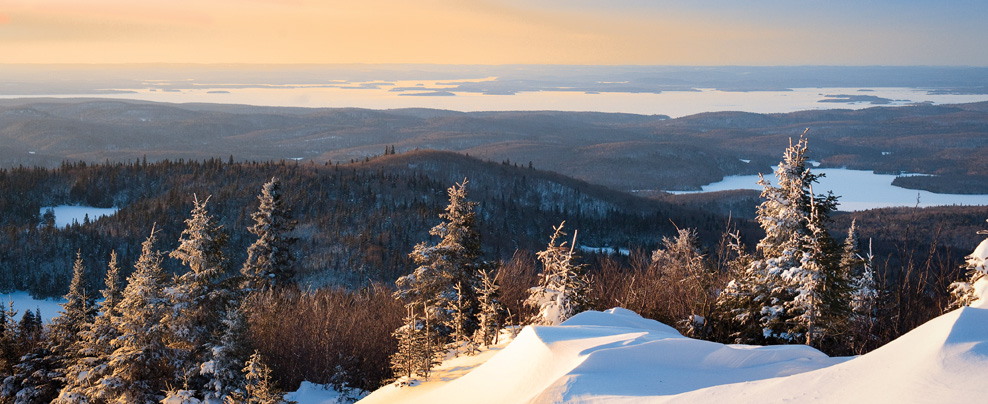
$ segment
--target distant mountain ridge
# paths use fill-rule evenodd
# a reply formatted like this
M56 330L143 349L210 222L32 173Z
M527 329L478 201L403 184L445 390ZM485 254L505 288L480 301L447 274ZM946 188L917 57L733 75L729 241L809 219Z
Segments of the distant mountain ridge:
M773 114L715 112L670 119L664 116L583 112L534 111L518 112L461 112L425 109L372 110L351 108L315 109L212 104L178 104L102 99L17 99L0 101L0 166L57 166L65 160L90 162L177 159L233 158L239 161L276 161L286 159L320 162L357 161L380 154L393 145L399 152L420 149L449 150L487 160L528 165L620 190L694 189L728 175L767 172L789 140L809 128L811 156L825 167L843 167L891 172L916 172L953 177L946 187L940 181L917 179L907 185L922 190L936 186L938 192L956 192L949 184L986 184L981 192L988 192L988 166L979 158L988 152L988 103L871 108L860 110L828 110Z

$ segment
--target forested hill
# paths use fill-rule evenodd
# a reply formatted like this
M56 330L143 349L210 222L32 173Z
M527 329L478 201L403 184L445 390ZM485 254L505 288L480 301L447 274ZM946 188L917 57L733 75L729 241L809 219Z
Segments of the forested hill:
M143 162L99 164L67 163L56 169L20 168L0 171L0 227L0 289L26 289L39 296L53 296L65 293L76 252L80 252L88 268L104 269L111 250L117 250L122 263L133 263L140 251L140 243L156 226L162 250L174 249L195 197L210 198L208 207L231 236L227 252L232 270L238 270L254 237L247 232L262 184L274 176L282 179L286 202L299 222L295 234L300 240L295 249L300 273L310 284L362 285L370 281L390 281L409 270L408 254L416 243L429 240L428 230L439 222L438 215L448 202L447 187L468 178L469 199L479 202L479 228L488 258L507 259L518 249L534 251L543 248L554 226L565 220L568 228L578 229L580 245L653 248L663 236L674 234L674 225L700 228L709 241L725 226L722 217L664 203L642 199L552 173L505 163L486 162L449 152L423 151L385 156L345 165L292 162L232 163L228 160ZM42 223L41 207L64 204L121 208L115 215L61 229ZM100 283L102 270L89 271L93 286ZM165 259L166 270L179 271L178 261Z
M0 101L0 167L35 166L57 167L63 161L114 162L138 159L203 159L232 156L238 161L312 160L317 163L359 161L393 147L400 152L422 149L450 150L487 160L517 162L622 191L642 190L694 189L728 175L768 172L789 140L810 127L811 159L821 162L823 167L844 167L892 172L914 172L938 175L901 180L903 186L945 192L988 192L988 168L980 157L988 153L984 132L988 131L988 103L878 107L852 111L839 109L775 114L716 112L671 119L664 116L578 112L529 111L519 112L462 112L422 109L393 110L288 108L209 104L173 104L101 99L17 99Z

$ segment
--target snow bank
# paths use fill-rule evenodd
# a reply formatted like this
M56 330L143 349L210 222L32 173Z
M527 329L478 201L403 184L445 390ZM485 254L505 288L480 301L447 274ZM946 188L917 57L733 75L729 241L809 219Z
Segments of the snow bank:
M795 374L828 366L844 360L830 358L814 349L801 346L761 347L719 344L686 338L670 327L651 320L647 320L628 310L614 309L605 312L585 312L556 327L527 327L510 345L465 376L443 383L434 383L427 392L416 392L417 386L400 389L386 387L387 394L372 393L360 403L499 403L530 402L534 403L593 402L606 398L664 396L717 385Z
M814 349L800 345L768 346L727 345L685 338L672 328L623 309L583 313L556 327L527 327L511 344L487 358L457 358L458 363L447 362L437 374L437 379L417 386L401 388L388 386L368 396L359 403L752 403L919 403L983 402L988 393L984 378L988 373L988 307L968 307L942 315L879 349L857 358L830 358ZM466 376L455 378L447 371L457 369Z
M737 403L798 402L802 404L854 402L871 403L967 403L984 402L988 392L983 380L988 373L988 309L967 307L948 313L929 322L881 348L860 357L832 367L788 377L741 384L719 386L663 399L643 400L627 397L617 402L702 403L725 402Z
M327 386L315 384L307 381L303 381L298 390L294 392L290 392L285 395L285 400L293 401L299 404L342 404L351 402L340 393Z

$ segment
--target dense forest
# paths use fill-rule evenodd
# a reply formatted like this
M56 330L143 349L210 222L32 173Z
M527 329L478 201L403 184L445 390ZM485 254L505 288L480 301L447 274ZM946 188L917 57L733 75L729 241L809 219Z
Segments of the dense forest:
M81 250L87 265L95 266L107 260L111 251L117 251L122 262L133 262L150 226L155 225L166 249L177 240L182 224L174 219L190 209L194 198L210 198L213 210L230 235L229 249L232 262L243 261L249 238L246 230L250 211L257 205L252 191L274 176L282 179L287 203L299 219L298 270L310 285L338 284L356 287L374 281L392 281L408 267L408 253L416 242L425 238L443 204L446 185L470 176L474 197L478 202L486 248L492 257L509 258L517 249L531 249L540 243L543 230L564 219L586 230L583 244L593 246L647 247L674 230L670 218L679 224L713 229L717 216L657 202L642 200L543 171L497 163L485 163L450 153L424 152L385 156L371 161L345 165L329 165L294 162L264 163L233 163L221 160L114 163L103 164L67 163L58 169L22 168L0 171L0 208L5 213L0 221L4 236L0 241L0 288L28 290L38 297L60 296L68 285L74 253ZM59 229L44 220L42 207L64 204L121 208L117 214ZM179 272L178 263L166 259L165 270Z
M498 310L484 318L500 327L527 324L547 310L532 303L531 288L545 285L551 261L571 270L583 290L578 303L566 310L624 307L672 325L691 337L776 344L793 340L744 337L743 328L718 310L718 298L740 274L767 235L756 219L730 216L732 209L752 209L742 197L734 202L644 199L509 161L485 162L454 153L427 151L397 153L389 146L381 156L347 164L300 162L237 162L230 159L89 164L68 162L57 168L19 168L0 170L0 227L0 288L29 290L35 297L71 296L74 289L99 290L108 274L108 262L119 262L120 278L135 277L147 268L149 234L161 252L159 281L177 285L195 270L178 252L188 247L189 214L212 217L211 230L222 235L221 255L211 287L230 287L224 279L239 279L238 270L249 264L257 241L256 211L265 205L257 195L273 177L279 179L283 205L292 220L292 283L280 287L231 289L245 322L244 338L270 366L273 383L283 389L294 389L304 379L345 389L373 389L411 367L395 366L395 358L415 335L401 324L418 324L406 276L428 264L433 242L449 228L454 184L459 183L476 240L467 265L496 272ZM948 309L950 283L963 278L963 258L979 240L976 233L988 212L985 207L946 207L925 209L887 209L853 213L833 212L814 226L814 237L829 240L827 265L837 267L837 249L854 223L853 257L867 257L875 290L867 324L836 321L825 331L799 332L822 337L813 345L831 354L866 353ZM31 308L21 308L24 316L18 324L7 311L8 359L5 371L14 373L14 359L48 344ZM121 208L115 215L57 228L42 208L64 204ZM553 234L562 224L578 233L577 246L609 247L626 253L568 247L570 256L545 258L564 248ZM443 338L467 338L452 330L483 330L478 312L470 312L475 320L446 328ZM211 344L223 332L213 320ZM480 307L481 287L476 286L474 310ZM486 284L477 277L463 283ZM697 208L716 205L715 213ZM424 305L453 303L424 300Z

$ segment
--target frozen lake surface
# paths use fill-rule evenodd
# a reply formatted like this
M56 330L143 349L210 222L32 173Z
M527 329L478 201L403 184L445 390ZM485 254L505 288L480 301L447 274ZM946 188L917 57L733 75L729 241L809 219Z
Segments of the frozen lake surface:
M893 186L892 181L898 176L886 174L876 174L870 171L834 168L812 169L813 172L826 174L814 187L814 192L818 194L830 191L839 196L838 210L847 211L855 211L887 207L917 206L922 207L952 205L988 205L988 195L937 194L932 192L907 189ZM757 175L725 177L722 181L703 186L701 192L707 192L740 189L762 190L761 186L757 184L759 179ZM774 184L775 178L772 173L766 173L766 179ZM692 192L673 192L678 194Z
M784 91L725 91L701 87L695 91L665 91L658 93L556 91L521 91L514 94L487 94L475 92L454 92L449 81L399 81L391 83L371 83L367 87L355 82L348 87L296 86L256 88L211 87L207 83L197 87L163 91L158 88L121 88L122 93L95 95L101 97L176 103L211 103L293 107L394 109L399 108L429 108L462 111L527 111L534 110L589 111L644 114L663 114L674 118L698 113L718 111L737 111L759 113L778 113L819 109L859 109L877 106L899 106L917 103L947 104L988 101L988 94L939 94L923 88L883 87L860 88L856 87L795 88ZM391 91L417 87L444 90L443 94ZM64 94L55 97L94 97L94 94ZM17 98L19 95L4 95L0 98Z
M15 291L10 293L0 294L0 299L3 299L2 303L6 309L8 303L12 302L15 310L17 310L16 320L20 321L26 310L34 311L39 309L43 321L47 322L60 314L62 309L59 304L65 301L61 299L53 300L39 300L31 297L29 293L25 291Z
M86 206L72 205L62 205L58 206L41 207L40 215L44 215L46 211L50 209L54 212L55 218L55 227L62 228L69 226L74 222L83 223L86 216L88 215L90 221L94 221L100 217L113 215L117 212L118 208L98 208Z

